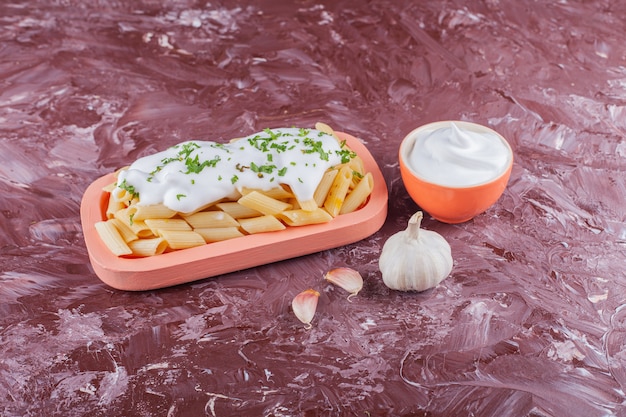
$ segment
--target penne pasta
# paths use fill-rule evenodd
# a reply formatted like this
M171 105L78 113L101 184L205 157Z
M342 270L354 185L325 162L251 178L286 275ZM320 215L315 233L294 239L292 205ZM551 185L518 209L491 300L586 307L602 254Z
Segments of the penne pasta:
M289 209L293 210L297 209L301 209L300 203L295 197L284 201L287 202L285 203L291 204L292 207Z
M193 229L201 228L215 228L234 227L238 227L239 223L231 215L220 210L215 211L208 211L198 212L191 215L184 215L183 218Z
M285 225L275 217L271 215L264 215L266 216L253 217L255 218L240 219L239 221L242 229L249 234L262 233L272 231L277 231L285 229Z
M318 207L323 206L335 178L339 171L338 169L327 170L324 175L314 194L314 199Z
M256 210L246 207L235 201L233 202L224 202L214 205L218 208L231 216L232 218L237 219L256 217L262 215L262 213Z
M123 203L126 207L137 203L138 201L137 195L128 191L129 190L119 188L115 188L110 192L110 197L113 201Z
M278 218L283 221L289 226L300 226L314 224L325 223L332 220L332 216L325 210L321 208L317 208L313 211L307 210L288 210L284 211L278 215Z
M128 243L128 245L132 251L132 255L142 257L152 256L160 254L164 252L167 248L167 242L161 237L155 237L157 238L138 239Z
M155 235L150 227L142 220L134 221L130 224L131 230L140 238L148 238L155 237Z
M132 250L128 246L112 222L108 220L95 223L94 225L97 232L109 250L117 256L132 255Z
M118 211L114 214L114 218L118 219L124 224L130 227L131 230L140 238L146 238L154 236L151 229L147 226L143 220L134 220L134 207L129 207Z
M321 122L317 122L315 125L315 129L326 133L331 135L337 139L339 142L339 139L332 128L333 127L331 127L325 123Z
M253 191L239 198L238 203L244 206L258 211L266 215L275 215L285 210L292 208L291 204L283 202L267 196L257 191Z
M154 235L161 235L161 232L166 231L190 231L193 229L191 227L185 220L176 218L177 219L146 219L145 223L150 229Z
M253 191L259 192L269 197L279 200L284 200L294 198L294 196L292 192L282 187L278 187L267 190L250 189L244 187L241 192L242 195L246 195Z
M131 203L134 198L134 195L128 192L127 190L119 188L114 188L111 192L111 198L115 201L124 202L128 204L132 204Z
M335 178L328 195L324 203L324 207L332 217L336 217L339 213L349 188L352 181L352 169L348 166L343 166Z
M319 208L314 198L311 199L302 201L298 200L297 201L297 205L301 210L312 212L310 211L315 211ZM291 205L294 206L296 205ZM294 208L296 207L291 207Z
M231 239L238 237L246 236L239 230L239 227L220 227L216 228L198 228L193 230L200 234L204 238L205 242L209 243Z
M365 175L365 171L362 159L357 156L352 158L348 164L348 166L352 169L353 173L353 178L351 188L354 188Z
M111 219L115 217L115 213L125 208L126 207L124 203L120 201L112 200L114 199L109 199L106 211L105 210L105 215L107 219Z
M108 219L116 228L126 243L139 239L136 233L132 229L131 227L117 218Z
M106 186L102 188L102 191L109 193L111 193L115 190L116 186L116 182L109 184Z
M171 230L163 229L159 231L160 236L166 241L168 247L174 250L186 249L202 245L206 243L203 237L197 232L190 230Z
M132 206L134 210L133 220L141 220L158 218L161 219L166 219L174 217L178 213L175 211L170 209L163 204L147 205L141 205L137 204Z
M346 197L338 214L344 214L352 212L358 209L367 200L373 189L373 177L371 173L367 173L355 187Z
M359 173L362 177L365 173L365 170L364 165L362 159L358 156L356 156L352 158L348 164L353 171Z

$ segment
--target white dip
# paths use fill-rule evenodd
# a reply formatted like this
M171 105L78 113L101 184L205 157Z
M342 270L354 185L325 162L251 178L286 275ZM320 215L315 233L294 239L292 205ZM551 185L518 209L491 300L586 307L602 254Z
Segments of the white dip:
M490 181L504 173L510 161L510 148L498 135L488 132L478 132L459 128L454 122L449 126L432 130L427 130L418 132L413 148L408 151L408 162L413 171L424 180L444 186L463 187L476 185Z

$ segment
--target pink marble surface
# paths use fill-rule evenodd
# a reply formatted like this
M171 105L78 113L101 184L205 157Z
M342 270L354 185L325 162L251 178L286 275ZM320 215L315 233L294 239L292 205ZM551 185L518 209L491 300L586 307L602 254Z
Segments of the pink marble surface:
M0 5L0 416L317 416L618 416L626 414L626 272L626 141L626 11L620 1L428 1L259 1L255 2L10 0ZM79 220L81 192L96 178L147 154L189 138L224 140L266 127L309 126L320 120L363 139L378 162L389 188L389 216L381 231L363 241L340 248L159 291L132 293L113 290L100 282L90 269ZM376 264L383 244L417 210L400 181L396 152L402 137L418 125L447 118L483 123L507 137L517 155L511 180L502 200L481 216L461 225L444 225L426 216L423 226L443 234L451 244L455 263L451 275L434 289L420 294L391 292L383 284ZM349 303L338 289L322 282L322 274L336 266L352 266L365 277L365 289ZM321 290L320 308L309 331L290 312L291 297L310 286Z

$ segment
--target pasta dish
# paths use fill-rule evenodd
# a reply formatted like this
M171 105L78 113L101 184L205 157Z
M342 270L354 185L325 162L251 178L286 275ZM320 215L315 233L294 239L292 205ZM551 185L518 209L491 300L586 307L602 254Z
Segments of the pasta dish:
M286 228L328 222L337 216L355 211L365 204L374 187L372 174L365 171L360 157L340 141L329 126L319 122L314 129L291 128L269 129L224 144L207 141L186 141L161 152L141 158L117 172L115 182L106 187L109 194L105 220L95 223L96 231L112 253L121 257L145 257L258 233L279 231Z

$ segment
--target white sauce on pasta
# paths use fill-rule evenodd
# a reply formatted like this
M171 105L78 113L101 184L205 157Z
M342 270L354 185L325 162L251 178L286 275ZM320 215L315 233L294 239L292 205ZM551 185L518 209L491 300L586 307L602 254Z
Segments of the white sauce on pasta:
M227 144L208 141L186 141L164 151L138 159L127 169L119 173L117 187L139 194L139 205L163 204L172 210L187 213L195 211L224 198L236 198L243 188L266 190L285 184L289 186L297 199L303 201L312 199L316 188L327 169L347 161L349 154L333 136L314 129L282 128L265 130Z
M428 131L420 132L409 155L409 162L412 169L421 177L426 180L440 185L461 187L477 185L496 178L504 172L510 161L510 150L499 136L489 133L477 132L459 128L456 124L451 122L451 126Z

